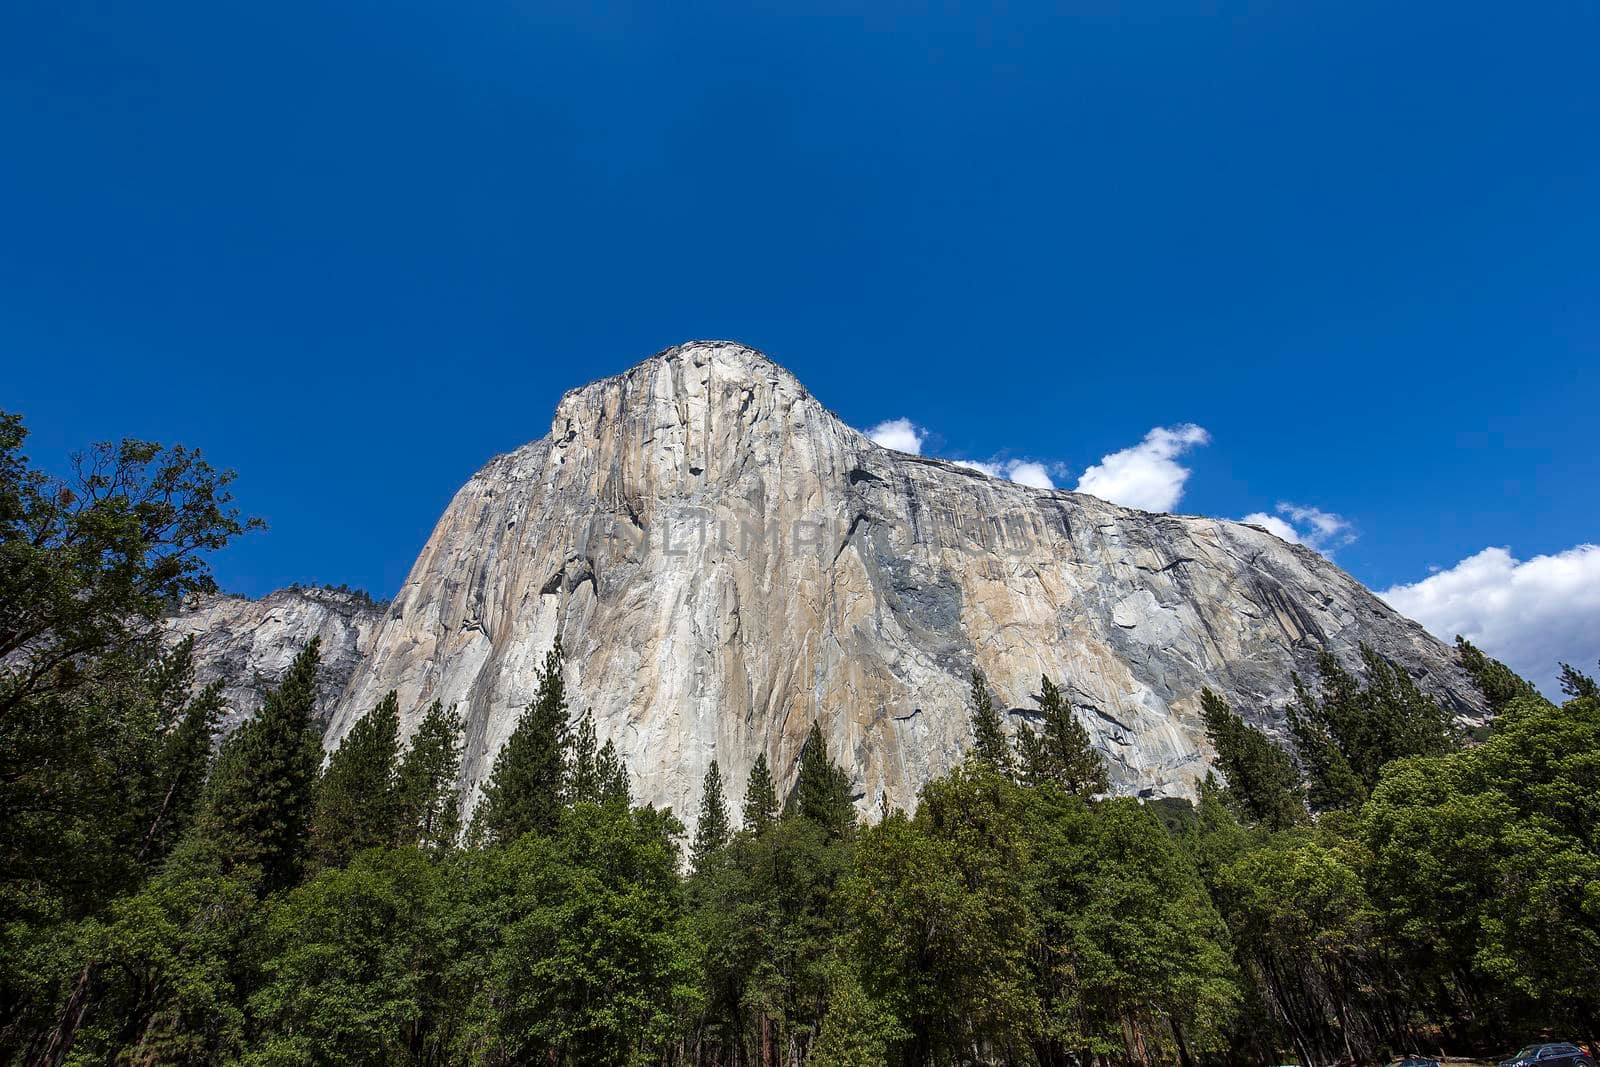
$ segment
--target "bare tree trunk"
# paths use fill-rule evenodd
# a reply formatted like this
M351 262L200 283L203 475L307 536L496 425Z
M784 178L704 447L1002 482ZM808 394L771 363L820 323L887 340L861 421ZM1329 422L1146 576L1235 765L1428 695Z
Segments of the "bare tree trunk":
M1181 1026L1176 1018L1169 1016L1169 1021L1175 1040L1179 1055L1180 1067L1194 1067L1182 1030Z
M1130 1062L1138 1067L1148 1067L1148 1059L1143 1039L1136 1022L1131 1013L1124 1011L1122 1015L1122 1026L1126 1051Z
M1357 1057L1351 1044L1350 1023L1344 1004L1342 989L1330 989L1330 993L1340 1025L1341 1035L1348 1060L1352 1063L1357 1062Z
M42 1067L60 1067L71 1048L88 1006L89 996L95 969L93 963L86 963L80 971L56 1028L42 1054L34 1062Z
M136 858L141 861L145 859L163 823L179 783L174 779L169 785L163 797L161 805L143 837L139 848L136 854Z
M1275 968L1267 961L1262 961L1262 968L1266 986L1272 1002L1298 1048L1306 1067L1316 1067L1319 1059L1312 1055L1310 1046L1284 995L1282 985Z

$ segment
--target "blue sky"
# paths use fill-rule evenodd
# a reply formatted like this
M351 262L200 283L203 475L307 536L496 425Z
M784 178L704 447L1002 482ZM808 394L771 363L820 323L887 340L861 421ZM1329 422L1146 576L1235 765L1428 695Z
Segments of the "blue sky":
M0 360L0 404L28 416L36 459L51 466L83 441L129 434L186 442L240 471L239 497L272 525L217 561L224 586L255 595L299 579L395 590L448 497L488 456L544 434L559 393L690 337L736 337L773 355L854 426L909 419L925 452L999 465L1034 462L1059 486L1168 427L1182 512L1274 516L1309 537L1322 513L1347 523L1319 542L1375 589L1445 574L1409 605L1443 628L1454 612L1505 648L1600 625L1599 522L1595 398L1600 389L1600 80L1594 73L1600 11L1594 4L1071 4L674 5L59 3L12 5L0 16Z

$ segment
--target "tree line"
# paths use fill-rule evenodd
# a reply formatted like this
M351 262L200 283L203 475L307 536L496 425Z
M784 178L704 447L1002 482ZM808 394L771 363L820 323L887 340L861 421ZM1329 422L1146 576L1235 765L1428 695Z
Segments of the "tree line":
M402 742L398 698L387 695L325 757L314 693L319 650L312 641L250 721L215 746L221 688L194 689L191 645L163 646L158 621L181 598L212 588L203 558L255 524L232 507L229 479L191 452L132 441L91 450L70 486L45 478L26 464L21 420L4 416L0 439L0 1060L29 1063L802 1064L806 1065L1363 1063L1403 1050L1501 1051L1543 1033L1594 1038L1600 993L1600 695L1592 678L1566 667L1559 706L1464 641L1457 650L1494 713L1491 726L1470 738L1402 671L1368 648L1357 665L1323 657L1315 679L1297 685L1282 741L1260 729L1268 709L1236 709L1208 691L1201 706L1217 769L1193 803L1110 796L1106 769L1061 689L1042 678L1031 725L1008 725L978 673L971 678L972 748L963 764L925 786L914 809L857 813L850 783L815 726L783 779L758 755L735 811L714 761L692 835L670 811L632 803L624 761L569 704L558 642L470 814L461 795L462 724L453 709L434 703Z

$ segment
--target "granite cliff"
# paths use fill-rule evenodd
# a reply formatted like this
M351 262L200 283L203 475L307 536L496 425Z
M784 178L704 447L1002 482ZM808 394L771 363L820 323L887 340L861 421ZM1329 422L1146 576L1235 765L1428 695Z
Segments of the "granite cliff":
M322 587L290 587L256 600L225 594L198 597L167 619L167 633L174 642L191 635L195 640L196 683L201 686L222 679L228 711L220 727L227 732L257 710L266 691L280 680L294 658L312 637L321 637L322 668L317 682L323 715L330 715L355 670L371 649L371 638L388 607L360 593Z
M636 796L694 816L703 772L717 758L736 802L754 755L764 750L780 778L790 774L813 720L851 776L862 809L911 804L921 784L959 761L968 744L967 673L980 667L1015 727L1028 720L1041 673L1058 680L1107 760L1118 791L1187 794L1208 767L1198 696L1209 685L1269 729L1280 729L1292 671L1310 672L1322 647L1354 663L1358 642L1371 643L1462 715L1477 715L1480 700L1446 648L1320 555L1251 526L1211 518L1143 513L1076 493L1029 488L944 462L882 449L828 412L793 376L755 351L732 342L694 342L666 350L623 373L571 391L559 401L548 436L491 461L457 493L382 620L304 616L304 626L338 631L340 653L331 683L350 675L330 714L330 746L389 689L399 690L409 729L432 699L458 704L468 724L465 781L476 788L533 692L536 666L559 632L577 707L592 710L601 739L613 738L632 767ZM287 628L267 645L282 660L298 640ZM220 642L237 660L243 634Z
M328 588L288 588L257 601L224 595L195 601L169 622L173 636L195 635L200 681L227 679L231 726L250 713L307 639L323 637L323 698L330 746L389 689L399 690L409 729L432 699L458 704L468 725L464 784L477 788L534 689L535 669L559 632L574 698L629 760L637 796L693 816L705 767L718 758L736 801L755 753L765 751L780 779L790 774L813 720L852 777L862 808L911 804L921 783L958 762L968 743L967 674L978 666L1016 729L1028 722L1041 673L1060 682L1124 792L1188 794L1209 766L1198 695L1208 685L1269 731L1279 731L1293 671L1309 674L1322 647L1354 664L1358 643L1371 643L1462 716L1481 715L1481 701L1448 650L1324 558L1256 527L1204 517L1150 514L1070 492L1029 488L953 464L883 449L830 414L795 378L754 350L729 342L691 342L563 396L546 437L492 460L456 494L391 605Z

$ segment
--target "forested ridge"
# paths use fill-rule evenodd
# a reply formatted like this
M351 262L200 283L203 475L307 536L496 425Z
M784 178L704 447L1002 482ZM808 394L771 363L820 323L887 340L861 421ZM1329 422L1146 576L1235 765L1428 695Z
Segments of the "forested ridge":
M20 418L1 417L0 444L0 1060L33 1064L783 1064L1365 1064L1405 1050L1500 1053L1541 1035L1594 1041L1600 1028L1600 690L1589 676L1565 666L1559 705L1463 640L1457 650L1494 714L1471 738L1377 648L1300 680L1281 743L1252 724L1269 709L1234 708L1207 692L1202 707L1218 770L1193 803L1108 797L1106 771L1060 689L1043 678L1029 724L1006 723L980 674L971 678L972 747L965 764L925 787L914 810L857 813L850 784L814 726L794 769L757 761L748 782L727 783L713 762L691 834L674 813L631 802L627 767L565 691L559 642L472 812L458 791L463 725L453 709L434 703L404 740L396 697L383 698L326 757L314 695L319 648L309 645L254 717L217 746L220 686L195 689L191 645L164 646L159 619L185 597L213 589L205 557L252 527L230 498L230 479L192 451L133 441L91 448L66 484L29 467Z

